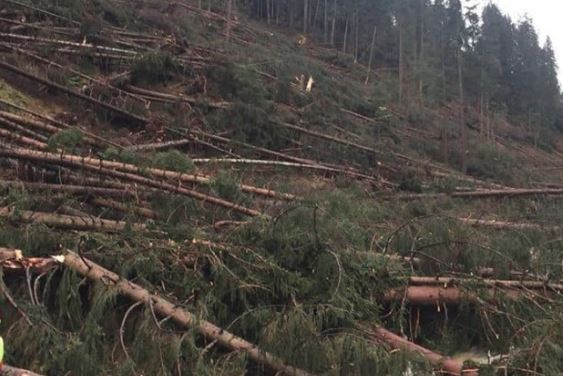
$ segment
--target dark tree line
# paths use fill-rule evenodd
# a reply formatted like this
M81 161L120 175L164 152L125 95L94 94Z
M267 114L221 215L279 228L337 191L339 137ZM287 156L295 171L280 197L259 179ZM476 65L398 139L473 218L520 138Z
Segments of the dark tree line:
M463 6L459 0L242 0L254 18L295 28L342 52L352 55L355 61L368 65L371 56L375 66L396 72L398 83L397 97L400 102L413 97L428 105L456 100L476 106L484 117L493 112L504 112L513 119L530 126L554 124L560 107L560 89L557 79L555 58L550 39L541 45L531 20L513 21L493 4L488 4L480 15L476 13L476 6Z

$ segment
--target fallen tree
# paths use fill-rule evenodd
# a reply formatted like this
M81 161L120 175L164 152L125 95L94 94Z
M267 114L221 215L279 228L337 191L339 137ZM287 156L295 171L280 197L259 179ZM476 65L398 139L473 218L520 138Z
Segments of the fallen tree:
M148 123L148 119L134 114L111 104L103 102L88 96L46 79L25 71L17 67L0 60L0 68L1 68L26 78L62 92L66 94L77 98L87 102L95 106L99 107L134 121L136 123L144 124Z
M114 170L103 166L105 162L98 160L101 164L97 166L94 164L83 162L89 159L85 157L62 155L19 148L10 149L0 148L0 156L4 156L19 159L28 160L40 163L46 163L83 169L96 173L138 183L146 186L160 189L194 198L198 200L236 211L249 216L258 216L262 214L259 211L253 210L222 199L182 187L162 182L139 175Z
M453 198L478 199L483 198L507 198L518 197L541 196L563 196L563 189L502 189L500 190L484 190L464 192L443 193L427 194L411 194L395 196L389 196L389 198L403 200L420 200L424 199Z
M150 305L155 312L163 317L167 317L180 326L188 328L194 327L199 333L208 339L216 342L228 350L245 353L255 362L265 366L280 374L299 376L309 376L310 373L286 364L274 355L262 350L254 344L247 341L209 322L199 318L177 305L164 299L158 295L152 294L145 289L96 264L91 261L72 252L68 251L64 256L55 257L67 267L92 280L98 282L105 283L115 288L124 295L135 301Z
M123 231L129 225L131 229L138 230L142 230L146 228L144 224L127 224L126 222L101 219L94 217L83 217L32 211L27 211L15 210L5 207L0 208L0 216L16 222L31 223L39 223L58 228L79 230L88 231L88 230L113 233Z
M514 230L519 231L528 230L551 231L559 231L563 229L563 227L559 226L553 226L530 223L518 223L505 221L491 220L482 219L462 218L457 218L457 220L465 224L476 227L484 227L501 230Z
M418 353L426 359L434 366L440 369L440 373L444 373L448 375L463 376L478 376L478 369L465 369L462 363L439 354L425 348L414 343L379 326L378 326L371 330L367 330L368 336L377 342L386 344L392 348L414 353Z
M403 288L396 288L388 290L381 299L385 302L389 302L404 301L409 304L421 306L439 306L443 304L450 305L459 305L465 302L474 303L485 301L491 301L502 298L506 299L515 300L526 298L549 297L550 293L546 291L538 290L528 291L521 289L495 288L471 289L467 288L429 285L423 286L410 286Z

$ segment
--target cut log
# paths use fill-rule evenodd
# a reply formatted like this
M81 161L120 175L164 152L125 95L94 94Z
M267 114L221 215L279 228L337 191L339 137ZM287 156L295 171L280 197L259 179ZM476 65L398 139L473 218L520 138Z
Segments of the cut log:
M3 363L0 367L0 376L43 376L41 375L25 369L22 369L14 367L4 364Z
M69 155L56 154L44 152L40 152L27 149L18 148L8 149L0 147L0 156L4 156L12 158L32 161L40 163L47 163L62 166L66 166L83 169L94 173L114 177L148 186L191 197L201 201L215 205L251 216L259 216L263 214L258 211L244 207L222 199L182 187L162 182L135 174L118 171L104 167L105 161L97 160L101 162L98 166L85 162L88 158Z
M503 298L513 300L518 300L523 298L544 297L549 297L549 293L544 291L536 290L530 292L523 290L512 289L486 288L479 293L456 287L430 286L409 286L405 288L399 288L388 290L383 297L383 301L388 303L405 300L408 303L417 306L439 306L443 304L450 305L459 305L464 302L473 303L477 303L482 300L485 301L493 301L496 299Z
M128 225L126 222L101 219L94 217L81 217L41 212L31 211L15 211L9 208L4 207L0 207L0 216L12 221L24 223L40 223L57 228L78 230L85 231L94 231L114 233L123 231ZM143 230L147 227L142 224L129 224L130 228L134 230Z
M199 318L177 305L155 294L151 294L147 290L136 284L122 278L118 275L70 251L63 258L64 265L82 275L94 281L108 284L113 286L124 295L135 301L142 302L152 307L156 313L164 317L168 317L177 324L186 328L194 328L207 339L214 341L229 350L247 354L251 360L272 369L273 371L281 374L299 376L310 376L308 372L286 364L282 360L271 354L262 350L254 344L247 341L209 322Z
M0 113L0 124L4 127L6 127L16 131L23 135L27 135L27 136L39 141L44 142L48 142L48 137L45 136L25 127L24 127L8 118L3 116Z
M428 362L442 371L441 374L460 376L478 376L478 369L464 369L463 364L462 363L439 354L427 349L412 342L393 333L379 326L371 330L366 331L370 337L378 342L382 342L393 348L419 354L428 360Z
M457 220L465 224L476 227L485 227L493 229L504 230L509 230L522 231L529 230L550 231L554 232L561 231L563 227L559 226L552 226L530 223L519 223L503 221L481 219L463 218L458 218Z

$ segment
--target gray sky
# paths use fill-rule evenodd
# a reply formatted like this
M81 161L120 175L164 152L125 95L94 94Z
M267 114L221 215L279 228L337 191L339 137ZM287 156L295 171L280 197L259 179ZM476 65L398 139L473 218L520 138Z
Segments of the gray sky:
M563 23L562 19L563 11L563 0L478 0L484 5L492 1L497 4L503 13L510 15L513 21L518 21L522 16L527 15L532 19L535 27L540 37L540 42L542 46L547 35L552 39L559 69L559 81L563 87Z

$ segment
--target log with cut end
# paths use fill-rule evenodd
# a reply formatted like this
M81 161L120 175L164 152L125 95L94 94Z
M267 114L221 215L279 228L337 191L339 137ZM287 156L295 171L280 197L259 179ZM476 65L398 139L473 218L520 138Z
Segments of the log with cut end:
M529 291L518 289L496 288L486 288L476 291L459 287L450 287L431 285L425 285L423 286L410 286L403 288L394 288L387 291L383 297L383 302L395 302L404 300L411 305L420 306L439 306L443 304L450 305L459 305L463 303L477 303L481 301L493 301L497 299L504 299L517 300L525 298L550 297L550 292L538 290Z
M87 230L113 233L123 231L128 225L126 222L101 219L94 217L82 217L33 211L15 211L9 208L5 208L0 207L0 217L7 218L16 222L27 223L40 223L57 228L89 231ZM147 227L142 224L130 224L131 229L138 230L142 230Z
M11 148L13 149L0 148L0 156L26 160L42 163L47 163L62 166L68 166L85 170L98 174L109 176L141 184L145 186L156 188L183 195L194 198L198 200L238 212L250 216L261 216L261 212L212 196L208 195L176 185L170 184L136 174L117 171L115 169L107 168L108 163L101 160L96 160L101 164L97 165L91 162L87 163L91 158L68 155L50 153L21 148ZM109 166L114 164L121 165L120 163L110 162Z
M152 294L140 286L127 280L112 272L70 251L61 259L65 266L92 280L112 285L124 295L135 301L142 302L152 307L156 313L164 317L168 317L178 325L188 328L194 327L198 332L210 340L215 341L222 346L232 351L246 353L254 362L268 367L277 373L281 374L299 376L307 376L312 375L305 371L286 364L282 360L251 343L207 321L200 319L193 314L156 294Z
M393 348L419 354L428 360L428 362L435 367L439 368L442 374L460 376L478 376L478 369L464 369L463 364L460 362L449 358L418 345L393 333L388 330L378 326L371 330L366 331L370 337L378 342L382 342Z

